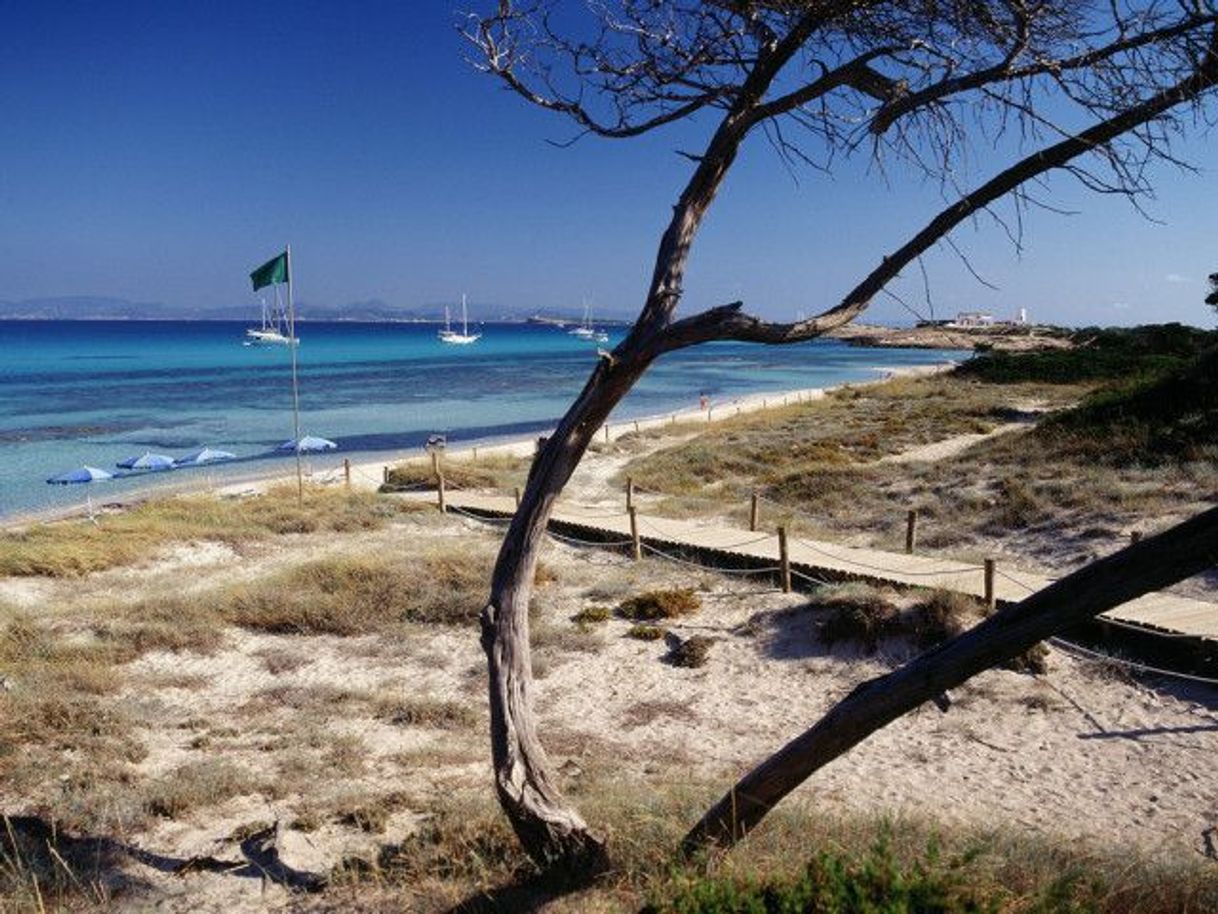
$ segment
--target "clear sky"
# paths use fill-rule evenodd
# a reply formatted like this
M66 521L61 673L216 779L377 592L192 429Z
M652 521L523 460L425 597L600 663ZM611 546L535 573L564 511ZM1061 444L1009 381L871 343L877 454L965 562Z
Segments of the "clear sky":
M633 141L584 141L564 150L545 142L572 136L567 122L526 105L468 66L450 0L355 2L77 2L0 0L0 300L70 295L98 295L203 307L252 302L245 274L290 240L300 299L330 305L376 298L406 308L451 301L468 291L472 302L519 308L576 308L585 296L605 311L635 311L641 302L659 233L691 165L672 150L690 147L711 121ZM1178 320L1212 326L1204 275L1218 269L1218 163L1211 137L1201 137L1180 150L1203 170L1199 176L1160 170L1152 225L1118 199L1096 198L1064 178L1051 185L1073 217L1032 212L1022 258L994 225L962 228L955 238L997 292L979 285L949 251L926 259L938 313L976 307L1069 324ZM888 186L858 163L845 165L832 180L808 171L794 180L760 138L747 146L696 247L686 285L685 309L740 299L767 317L788 318L830 305L938 207L935 189L904 182ZM920 278L914 270L898 290L925 312ZM878 302L868 318L897 321L909 316L892 302Z

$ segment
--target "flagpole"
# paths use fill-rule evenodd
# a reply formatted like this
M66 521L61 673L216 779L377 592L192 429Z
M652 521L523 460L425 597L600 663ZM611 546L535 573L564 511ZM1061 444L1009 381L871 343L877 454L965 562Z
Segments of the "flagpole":
M291 372L293 403L293 413L296 471L298 486L298 502L303 504L303 480L301 454L297 352L298 343L295 328L295 314L292 287L292 274L290 248L290 243L285 248L285 260L287 285L289 341L289 347L291 354Z

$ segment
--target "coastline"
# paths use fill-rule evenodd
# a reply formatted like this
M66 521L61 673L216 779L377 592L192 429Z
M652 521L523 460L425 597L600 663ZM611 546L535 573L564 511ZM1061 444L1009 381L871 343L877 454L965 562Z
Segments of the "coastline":
M0 531L121 511L151 499L208 493L223 498L245 497L261 494L274 486L295 483L295 463L290 457L241 472L193 471L188 479L168 481L160 474L149 474L148 485L132 489L113 499L86 489L81 503L0 517ZM877 377L822 387L799 388L721 397L710 402L706 410L696 407L610 420L598 431L599 440L612 442L629 433L660 428L669 424L714 423L738 416L820 399L832 390L879 384L896 377L927 375L948 371L958 362L945 360L914 366L871 366ZM355 490L374 491L381 485L384 467L428 460L426 453L417 448L373 454L366 452L330 452L304 457L305 482L316 485L342 484L345 475L344 461L350 461L351 483ZM552 424L529 434L464 440L444 452L448 458L460 460L474 459L475 455L529 457L534 452L537 438L553 433Z

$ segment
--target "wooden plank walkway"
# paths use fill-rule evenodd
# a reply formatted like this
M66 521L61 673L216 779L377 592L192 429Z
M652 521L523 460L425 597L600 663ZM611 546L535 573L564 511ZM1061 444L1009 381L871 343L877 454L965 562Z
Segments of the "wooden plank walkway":
M984 596L984 574L982 566L925 556L851 547L791 536L788 543L792 572L814 577L853 578L898 585L940 588L980 597ZM653 550L692 550L713 552L777 566L779 559L778 534L731 527L722 523L652 516L636 513L641 543ZM1100 617L1113 622L1162 635L1218 642L1218 604L1155 592L1134 600ZM580 531L597 540L630 543L630 520L624 510L560 502L551 519L555 524L572 531ZM513 497L478 492L450 491L445 495L449 508L489 517L510 517L515 511ZM998 563L995 582L995 596L1000 603L1014 603L1049 585L1052 579L1004 567ZM433 493L415 493L407 497L436 499Z

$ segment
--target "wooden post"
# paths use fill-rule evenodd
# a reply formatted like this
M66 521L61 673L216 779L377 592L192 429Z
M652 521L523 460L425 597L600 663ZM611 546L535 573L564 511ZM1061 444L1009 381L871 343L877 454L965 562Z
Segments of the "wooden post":
M640 430L640 427L638 419L634 420L634 429L637 434Z
M670 424L676 424L677 418L676 414L675 413L670 416Z
M472 448L472 460L476 463L478 456L478 450L476 446Z
M754 491L751 496L749 529L754 532L757 530L759 517L759 498L758 493Z
M1130 531L1130 544L1136 544L1142 540L1143 534L1141 530L1135 530Z
M605 443L610 443L610 428L607 422L604 426Z
M984 560L984 602L988 609L992 611L996 608L995 581L995 572L996 564L994 559L988 558Z
M515 487L514 493L515 501L515 506L518 511L520 506L521 496L521 491L520 487Z
M443 475L438 475L438 500L439 510L443 513L447 512L446 502L445 481Z
M905 544L905 553L911 554L915 551L916 544L918 513L916 509L910 509L907 514L907 524Z
M383 466L383 483L387 484L389 482L390 468L387 466Z
M638 530L636 509L632 506L628 509L632 546L632 556L635 561L640 561L642 557L641 542Z
M791 582L791 575L786 526L778 526L778 534L780 561L781 584L783 593L790 593L792 589Z
M632 477L627 477L626 484L626 506L628 511L632 510L633 508L634 485Z
M433 473L437 478L441 475L439 465L439 455L438 451L433 449L431 452L431 457Z
M343 464L345 488L349 491L351 487L351 470L349 458L344 458Z

